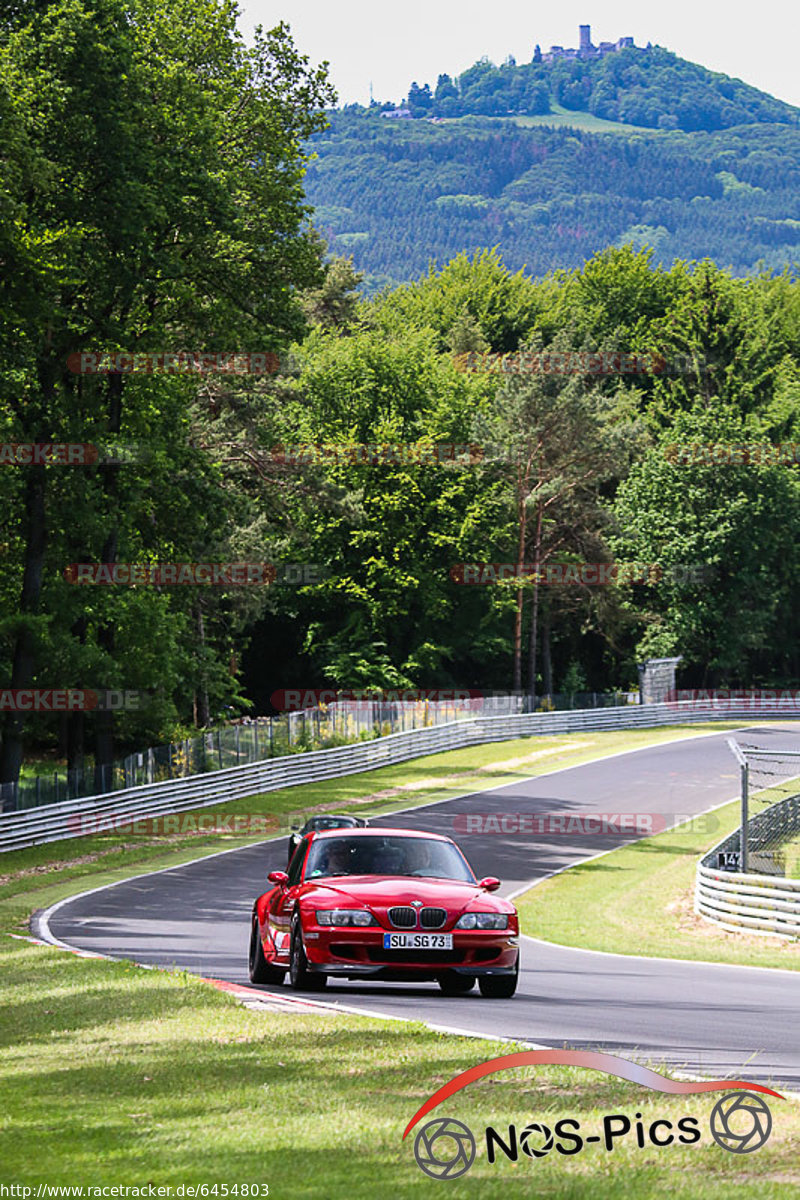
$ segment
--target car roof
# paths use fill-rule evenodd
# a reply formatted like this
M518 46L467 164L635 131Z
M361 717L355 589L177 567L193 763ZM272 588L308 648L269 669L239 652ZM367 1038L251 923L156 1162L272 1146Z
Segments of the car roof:
M317 831L314 835L315 840L321 839L332 840L339 838L345 838L372 837L386 835L398 836L410 838L421 838L439 840L450 843L450 838L436 833L413 829L371 826L366 828L352 828L344 832L340 829Z

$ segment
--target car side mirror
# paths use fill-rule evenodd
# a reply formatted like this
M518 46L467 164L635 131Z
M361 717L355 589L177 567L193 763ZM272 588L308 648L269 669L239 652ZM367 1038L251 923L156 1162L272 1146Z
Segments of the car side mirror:
M284 886L288 884L289 878L287 872L276 870L269 873L267 877L269 882L279 886Z
M495 892L501 885L501 881L495 877L485 877L479 881L479 887L489 892Z

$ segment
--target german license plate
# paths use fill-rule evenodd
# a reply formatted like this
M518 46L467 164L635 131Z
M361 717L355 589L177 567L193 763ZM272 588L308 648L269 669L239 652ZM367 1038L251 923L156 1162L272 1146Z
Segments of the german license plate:
M439 949L443 950L452 949L453 945L453 934L393 933L384 933L383 938L383 949Z

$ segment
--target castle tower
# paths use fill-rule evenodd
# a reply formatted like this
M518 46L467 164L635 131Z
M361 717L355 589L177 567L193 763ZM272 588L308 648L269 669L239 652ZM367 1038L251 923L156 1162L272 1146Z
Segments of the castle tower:
M590 25L586 24L587 25L579 25L579 37L580 39L579 48L581 52L590 52L592 48L590 28Z

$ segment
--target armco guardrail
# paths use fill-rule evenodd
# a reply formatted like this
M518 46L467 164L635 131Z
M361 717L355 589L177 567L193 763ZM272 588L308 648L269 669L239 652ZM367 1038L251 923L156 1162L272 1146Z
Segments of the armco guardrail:
M732 707L729 699L719 702L669 702L665 704L485 717L389 735L369 742L267 760L187 778L136 787L91 798L76 799L38 809L0 815L0 852L82 836L81 818L88 816L133 820L201 808L273 790L375 769L424 755L478 744L531 736L609 729L632 729L715 720L751 720L755 712L751 704ZM789 712L785 703L759 700L759 718L800 716L797 704Z
M697 867L695 890L695 911L705 918L727 929L778 934L790 938L800 938L800 879L789 879L782 876L773 851L749 850L749 864L762 870L748 873L719 869L716 865L718 854L725 852L739 853L741 844L740 831L736 829L703 857ZM763 838L778 831L785 840L800 830L800 795L794 795L773 805L747 822L749 846L756 847Z

